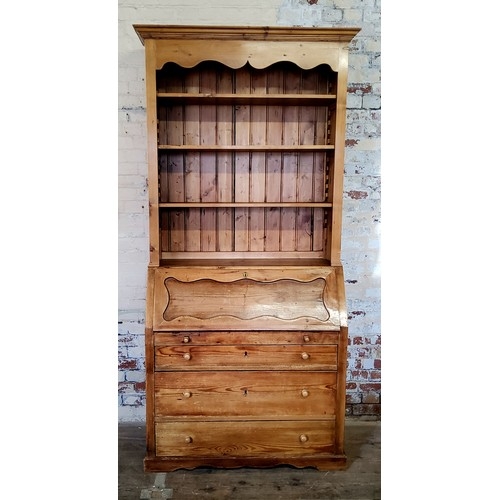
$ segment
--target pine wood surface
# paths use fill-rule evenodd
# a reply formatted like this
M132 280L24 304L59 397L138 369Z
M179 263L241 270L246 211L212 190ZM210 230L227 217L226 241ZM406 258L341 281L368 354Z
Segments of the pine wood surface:
M164 372L155 374L155 395L156 421L178 419L187 420L200 419L205 421L219 419L273 419L280 420L295 419L299 420L315 418L331 420L335 413L335 404L336 372L297 372L257 371L253 372L215 371L201 372Z
M340 326L337 283L335 269L330 267L274 268L191 268L161 268L155 270L154 330L246 330L253 329L276 330L290 329L295 330L338 330Z
M274 258L281 258L284 252L308 253L324 256L324 209L332 209L333 203L325 200L326 153L335 149L323 123L328 117L328 102L323 98L332 85L324 68L311 76L296 67L276 66L277 72L261 73L247 66L231 71L219 64L211 63L194 69L168 64L158 75L159 96L169 95L169 100L158 99L159 120L158 149L160 156L160 195L159 208L172 210L162 212L162 258L181 258L183 252L273 252ZM215 89L225 98L200 100L199 95L211 95L203 90ZM323 93L320 101L311 99L318 91ZM285 95L283 99L267 97L270 90L273 96ZM195 99L185 99L184 95L199 96ZM230 95L238 97L237 101L229 102ZM258 96L245 101L242 96ZM185 88L189 93L173 92ZM293 95L302 97L299 102Z
M147 108L150 265L148 270L146 312L146 373L147 421L145 471L164 471L208 465L220 467L291 465L333 469L345 466L344 441L345 385L347 362L347 322L343 273L340 259L347 79L348 45L358 28L212 27L134 25L146 53L146 102Z
M271 456L284 458L288 456L307 455L317 455L333 453L335 436L330 422L321 420L317 421L273 421L252 420L243 422L235 421L203 422L173 422L156 424L157 456L185 456L208 457L215 456L248 457Z
M264 345L268 344L273 345L280 345L295 344L305 346L319 344L339 344L339 332L329 331L312 332L290 331L256 331L246 331L242 332L232 331L212 332L208 331L186 332L155 332L154 339L155 346L179 345L232 345L251 344Z
M309 346L305 347L292 345L249 345L242 344L233 346L229 345L217 346L204 345L200 346L168 346L155 348L155 370L202 370L206 369L225 370L328 370L337 369L337 346Z

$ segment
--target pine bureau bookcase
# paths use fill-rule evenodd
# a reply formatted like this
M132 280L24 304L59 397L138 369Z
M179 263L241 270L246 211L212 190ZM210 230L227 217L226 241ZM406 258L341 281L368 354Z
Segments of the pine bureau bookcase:
M347 331L343 270L340 260L348 56L348 45L359 29L355 28L227 27L151 25L133 25L145 48L150 250L146 305L146 419L147 451L143 466L149 472L201 467L267 467L283 464L328 470L345 467L344 432Z

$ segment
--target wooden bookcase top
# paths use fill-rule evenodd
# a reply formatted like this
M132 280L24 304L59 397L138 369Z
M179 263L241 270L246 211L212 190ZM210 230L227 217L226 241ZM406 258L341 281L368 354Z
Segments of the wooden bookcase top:
M185 67L192 67L204 60L216 60L232 68L240 68L247 62L254 68L262 69L278 61L288 61L293 62L303 69L310 69L322 63L329 64L333 71L337 71L342 64L341 49L346 46L359 31L359 28L341 27L332 28L256 27L234 26L222 27L154 25L134 25L135 31L148 50L148 41L154 45L154 49L149 55L158 70L167 62L175 62Z
M348 44L360 29L345 27L328 28L304 27L187 26L138 24L133 27L145 47L148 142L148 184L150 203L150 263L154 266L178 260L229 259L295 260L302 263L320 260L336 266L340 263L346 101L347 89Z

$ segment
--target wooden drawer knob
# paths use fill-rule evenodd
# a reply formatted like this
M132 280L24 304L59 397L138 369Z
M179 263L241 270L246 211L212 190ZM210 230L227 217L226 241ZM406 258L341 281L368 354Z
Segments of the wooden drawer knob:
M308 335L304 335L303 337L303 341L307 343L308 341L309 343L311 339L310 338Z
M185 353L183 356L185 360L190 360L191 358L191 354L189 353Z
M184 336L183 339L183 343L189 343L191 339L190 338L189 336Z
M183 395L185 398L189 398L193 395L192 394L190 391L185 391L183 394Z
M304 443L308 441L308 436L304 434L301 434L300 436L300 440L303 444Z
M308 390L304 389L301 392L302 397L306 398L307 396L308 398L309 394Z
M304 352L301 355L302 359L306 360L310 358L308 357L310 357L308 353Z
M193 440L191 436L186 436L185 439L185 443L187 444L192 443Z

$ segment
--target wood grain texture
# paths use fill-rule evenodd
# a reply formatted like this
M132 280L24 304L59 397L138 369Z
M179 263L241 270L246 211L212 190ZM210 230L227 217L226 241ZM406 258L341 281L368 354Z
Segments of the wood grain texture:
M310 332L290 331L263 331L253 330L243 332L229 331L215 332L205 331L183 332L155 332L154 337L154 342L156 346L165 345L235 345L246 344L271 345L292 344L306 346L320 344L318 345L339 344L339 332L329 331Z
M264 72L247 65L235 70L216 62L206 61L193 68L184 68L169 62L157 73L158 103L158 132L160 211L161 259L181 258L184 252L203 254L214 252L249 252L259 255L278 252L277 259L289 252L295 252L298 259L304 254L326 256L324 224L325 214L333 209L333 202L325 199L325 160L327 151L334 149L325 125L317 122L326 119L329 107L335 105L336 95L329 94L331 73L324 65L307 72L290 63L278 62Z
M264 421L255 420L246 422L234 421L210 422L173 422L156 424L156 448L158 456L232 457L248 457L271 456L285 458L289 456L295 456L333 453L335 435L331 423L327 421Z
M312 281L304 282L285 279L268 282L260 282L244 278L230 282L221 282L210 279L202 279L185 283L174 278L167 278L164 283L168 294L168 302L163 316L166 321L173 321L183 316L193 317L203 320L212 319L223 316L232 316L242 320L250 320L266 316L287 320L311 317L324 322L330 318L324 303L323 296L326 283L323 278L318 278Z
M179 268L172 268L158 268L156 275L156 288L154 312L155 317L154 324L155 330L211 330L230 329L241 330L256 329L279 330L287 329L298 330L339 330L339 320L337 290L338 284L335 278L335 268L328 267L278 268Z
M224 418L237 419L275 419L282 420L291 419L306 420L311 418L331 420L335 413L336 389L336 372L321 373L315 372L274 372L268 371L248 372L244 371L238 372L202 371L204 372L163 372L155 374L155 406L156 421L173 418L186 420L196 418L204 421Z
M202 371L206 369L225 370L304 370L329 371L337 369L337 346L309 346L305 347L292 345L241 345L209 346L156 346L155 351L155 371Z
M145 330L146 366L146 471L164 471L201 466L228 467L290 465L331 470L345 467L344 424L347 359L347 320L343 272L340 260L348 45L358 28L232 27L134 25L135 30L145 46L150 226L150 265L148 269Z

